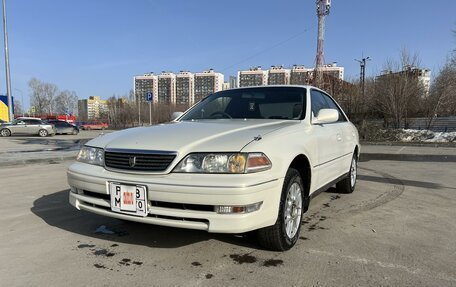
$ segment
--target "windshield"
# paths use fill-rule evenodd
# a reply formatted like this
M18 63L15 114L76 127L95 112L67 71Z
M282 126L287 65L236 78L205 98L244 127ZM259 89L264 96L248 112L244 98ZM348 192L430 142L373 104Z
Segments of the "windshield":
M206 119L276 119L299 120L304 118L306 89L299 87L260 87L256 88L248 88L229 90L215 93L204 99L194 107L180 119L184 121Z

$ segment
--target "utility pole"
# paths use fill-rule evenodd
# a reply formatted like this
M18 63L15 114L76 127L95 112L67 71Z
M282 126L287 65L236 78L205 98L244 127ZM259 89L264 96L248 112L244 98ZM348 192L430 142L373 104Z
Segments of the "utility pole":
M6 80L7 93L8 105L8 111L9 121L13 121L14 117L13 108L13 104L11 90L10 68L9 62L8 41L7 28L6 7L6 0L3 0L3 20L4 40L5 58Z
M328 14L329 16L331 5L331 0L316 0L316 4L318 20L318 29L317 48L316 61L316 65L314 73L315 84L318 86L322 81L322 68L324 64L324 46L325 24L325 19Z
M355 61L359 62L360 64L360 82L362 93L363 101L365 97L365 70L367 61L371 60L370 57L364 57L360 60L355 59Z

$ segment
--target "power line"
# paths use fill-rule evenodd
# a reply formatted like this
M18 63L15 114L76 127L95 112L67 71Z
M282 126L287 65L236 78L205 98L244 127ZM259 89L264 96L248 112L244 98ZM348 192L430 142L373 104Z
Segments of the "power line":
M221 70L221 72L223 72L236 66L256 57L280 46L302 35L306 33L310 30L314 28L315 28L316 25L314 25L309 28L307 28L304 30L290 37L264 49L258 52L247 57L240 61L230 65Z

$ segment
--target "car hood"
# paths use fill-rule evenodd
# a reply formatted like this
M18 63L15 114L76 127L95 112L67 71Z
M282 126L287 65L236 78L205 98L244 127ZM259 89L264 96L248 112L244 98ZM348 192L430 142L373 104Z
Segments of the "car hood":
M108 134L98 137L88 142L87 145L105 148L150 150L171 151L176 151L181 153L194 152L219 152L239 151L258 136L262 136L276 130L299 123L299 121L267 120L229 120L220 119L216 120L208 120L188 122L174 122L147 127L142 127L129 129Z

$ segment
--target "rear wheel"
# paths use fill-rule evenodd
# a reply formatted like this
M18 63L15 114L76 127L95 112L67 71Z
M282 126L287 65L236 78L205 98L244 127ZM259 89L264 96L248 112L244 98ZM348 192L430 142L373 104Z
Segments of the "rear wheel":
M357 175L357 157L356 152L353 156L349 172L348 173L347 177L342 180L336 184L336 188L338 192L343 193L347 193L345 194L352 193L354 190L356 185Z
M11 136L11 132L10 130L5 128L6 129L2 129L0 132L0 134L2 137L6 137Z
M48 136L48 131L44 129L39 130L39 133L38 133L40 137L44 137Z
M259 243L264 247L271 250L280 251L287 250L294 246L298 239L301 227L301 223L305 200L304 201L305 191L301 177L297 170L290 168L287 172L282 190L281 200L280 204L278 217L276 223L272 226L263 228L257 231Z

